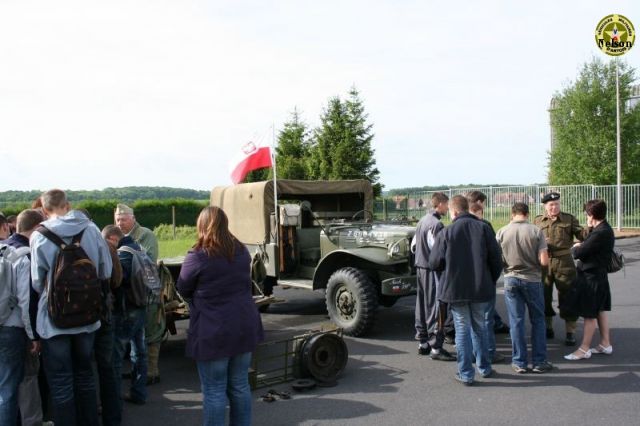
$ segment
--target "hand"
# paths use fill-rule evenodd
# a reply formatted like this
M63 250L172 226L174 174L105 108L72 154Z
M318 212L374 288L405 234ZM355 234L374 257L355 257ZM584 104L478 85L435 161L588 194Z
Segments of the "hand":
M578 242L574 244L573 247L576 248L574 247L579 247L582 243L580 242Z
M33 341L31 342L30 353L35 356L39 355L41 351L41 343L38 339L38 341Z

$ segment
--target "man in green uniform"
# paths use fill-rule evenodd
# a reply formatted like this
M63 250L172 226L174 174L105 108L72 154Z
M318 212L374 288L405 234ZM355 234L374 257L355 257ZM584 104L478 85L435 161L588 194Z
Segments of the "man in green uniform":
M554 338L553 318L556 314L552 306L553 296L553 284L557 287L559 303L561 305L566 294L573 284L576 276L576 270L570 250L574 243L574 238L583 241L583 229L576 218L572 215L560 211L560 194L552 192L545 195L542 199L545 210L545 214L537 216L533 222L543 231L548 246L549 256L549 265L543 268L543 273L545 308L546 332L547 338ZM576 344L575 334L577 317L568 315L560 309L560 317L565 320L566 328L566 335L565 344L570 347Z
M150 385L160 382L158 363L161 342L164 336L166 324L162 302L161 300L154 300L149 303L147 310L145 332L145 339L147 344L148 376L147 384ZM116 224L125 234L132 237L146 252L153 261L157 262L159 252L157 239L154 233L150 229L140 226L135 219L133 209L124 204L118 204L116 209L115 216Z

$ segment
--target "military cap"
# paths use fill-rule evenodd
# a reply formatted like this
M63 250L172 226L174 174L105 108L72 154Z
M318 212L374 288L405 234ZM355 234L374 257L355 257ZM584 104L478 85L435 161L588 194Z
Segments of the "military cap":
M134 213L133 209L128 206L124 204L117 204L116 210L115 214L117 215L128 214L133 215Z
M543 196L542 201L541 199L542 204L546 204L547 202L552 201L559 200L560 198L560 194L556 192L551 192Z

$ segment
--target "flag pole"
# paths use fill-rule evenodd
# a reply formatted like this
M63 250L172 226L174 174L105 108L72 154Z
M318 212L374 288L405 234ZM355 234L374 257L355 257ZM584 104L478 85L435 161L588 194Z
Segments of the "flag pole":
M274 203L275 217L275 244L278 245L279 243L279 218L278 203L277 180L277 173L276 162L275 153L276 155L275 146L275 127L272 122L272 133L271 154L270 152L272 162L273 174Z

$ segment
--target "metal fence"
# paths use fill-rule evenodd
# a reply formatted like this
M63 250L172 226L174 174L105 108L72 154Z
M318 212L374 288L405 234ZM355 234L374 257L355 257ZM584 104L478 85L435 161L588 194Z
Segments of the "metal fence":
M544 213L544 209L540 201L544 194L553 191L561 194L561 210L575 215L582 224L586 224L586 217L583 212L583 206L586 201L593 199L602 199L606 202L608 209L607 218L612 227L617 227L618 221L616 216L617 196L616 185L572 185L562 186L540 185L525 186L459 188L435 191L423 191L391 196L377 199L375 205L375 214L377 218L385 220L417 220L429 210L431 197L434 192L444 192L450 198L458 194L463 195L475 190L483 192L487 197L484 215L486 219L492 222L496 228L509 222L511 215L511 206L516 202L524 202L529 204L531 217ZM640 228L640 184L622 185L622 228Z

